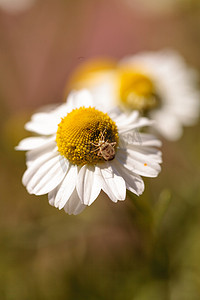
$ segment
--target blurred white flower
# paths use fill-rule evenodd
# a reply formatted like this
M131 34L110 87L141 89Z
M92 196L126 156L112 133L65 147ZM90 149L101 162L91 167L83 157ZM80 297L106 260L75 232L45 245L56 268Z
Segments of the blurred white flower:
M2 9L6 11L11 13L15 13L29 9L34 4L35 0L0 0L0 9Z
M155 104L155 108L149 109L148 116L156 121L156 129L166 138L170 140L175 140L181 137L182 133L182 126L193 125L198 120L199 114L199 106L200 96L197 87L198 73L186 65L182 57L175 52L171 51L161 51L159 52L146 52L133 56L124 58L120 63L121 68L135 69L138 70L150 80L153 86L152 90L152 94L157 102L157 107Z
M153 136L148 134L135 132L141 127L151 125L152 122L145 118L140 118L137 112L133 112L128 117L124 114L117 115L115 111L110 111L109 115L99 110L95 106L92 96L88 91L84 90L79 92L70 94L66 103L52 110L37 113L32 116L31 121L26 124L25 128L39 135L38 136L27 138L21 141L16 148L18 150L28 150L27 155L27 169L23 176L22 180L27 189L30 194L40 195L48 193L49 201L50 204L60 209L64 208L68 214L78 214L87 206L91 205L103 190L114 203L120 200L124 200L126 196L126 189L130 190L133 194L140 195L144 190L144 184L140 175L150 177L156 177L160 171L161 156L161 152L154 147L160 146L160 141Z
M138 110L157 122L154 127L166 138L170 140L176 140L182 136L182 126L192 125L198 120L199 114L199 92L197 88L197 83L198 75L196 71L188 67L181 56L175 52L168 50L157 52L145 52L126 57L120 61L116 67L108 70L101 70L94 72L89 72L89 74L82 76L74 81L73 88L81 88L86 87L91 90L98 102L99 102L108 108L116 105L125 111Z

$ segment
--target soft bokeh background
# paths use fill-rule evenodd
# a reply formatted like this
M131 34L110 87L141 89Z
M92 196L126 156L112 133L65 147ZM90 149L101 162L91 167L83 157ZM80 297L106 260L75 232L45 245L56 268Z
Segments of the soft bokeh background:
M81 214L77 216L70 216L50 206L46 196L40 197L30 196L22 185L21 178L25 168L25 160L24 153L14 152L14 146L27 135L23 128L34 110L46 104L63 101L63 92L66 84L75 68L90 57L103 56L118 58L143 50L158 50L164 48L174 48L182 54L189 64L200 70L200 0L100 0L35 0L0 0L0 185L1 199L0 222L0 299L11 300L87 299L146 300L200 300L200 153L199 124L190 128L185 128L184 135L180 141L171 143L163 141L163 164L162 171L158 178L145 180L146 188L143 196L129 199L122 203L115 204L103 196Z

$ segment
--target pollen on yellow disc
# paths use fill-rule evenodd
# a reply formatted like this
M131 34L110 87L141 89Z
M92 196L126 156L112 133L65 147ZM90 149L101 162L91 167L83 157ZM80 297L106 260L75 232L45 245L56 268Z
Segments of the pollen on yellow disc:
M56 138L58 149L61 155L65 156L72 164L80 165L89 164L93 164L105 161L99 153L99 149L98 144L103 135L104 140L109 143L116 142L116 146L118 143L118 134L117 127L114 121L106 114L94 108L90 107L89 108L81 107L82 108L75 109L66 115L61 121L58 126Z
M142 110L144 111L149 110L155 108L158 104L159 100L157 94L156 96L156 91L154 85L152 81L148 76L141 73L137 71L132 70L128 70L124 69L126 70L121 70L119 77L120 84L119 85L119 89L120 99L122 102L122 104L130 108L131 109Z

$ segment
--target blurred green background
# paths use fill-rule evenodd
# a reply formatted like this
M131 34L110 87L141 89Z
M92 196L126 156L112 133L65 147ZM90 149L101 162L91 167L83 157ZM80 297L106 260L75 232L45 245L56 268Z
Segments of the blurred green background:
M46 196L38 197L29 195L21 184L21 178L25 169L25 154L14 151L14 146L23 138L28 135L23 128L24 124L30 117L34 110L46 104L63 101L63 91L72 71L83 61L95 56L105 56L117 58L143 50L158 50L164 48L174 48L181 53L189 64L200 70L200 4L198 0L151 1L127 0L78 0L74 1L52 0L34 1L30 7L17 9L5 8L0 0L0 184L1 199L0 222L0 299L11 300L92 299L141 300L200 300L200 153L199 124L193 127L185 128L183 137L177 142L172 143L163 141L163 162L161 175L155 179L145 179L146 190L141 197L127 198L125 202L113 203L103 195L81 214L77 216L70 216L50 206Z

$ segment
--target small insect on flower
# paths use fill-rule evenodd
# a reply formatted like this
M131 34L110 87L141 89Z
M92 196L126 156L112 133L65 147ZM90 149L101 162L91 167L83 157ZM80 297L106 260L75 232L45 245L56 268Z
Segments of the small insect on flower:
M116 146L116 142L112 142L110 143L107 139L105 142L105 138L104 135L106 128L103 133L101 131L101 138L100 138L98 143L90 143L93 145L98 148L94 149L96 150L90 151L93 152L98 151L97 155L100 156L102 156L105 161L110 161L114 159L115 157L115 151L114 147Z

